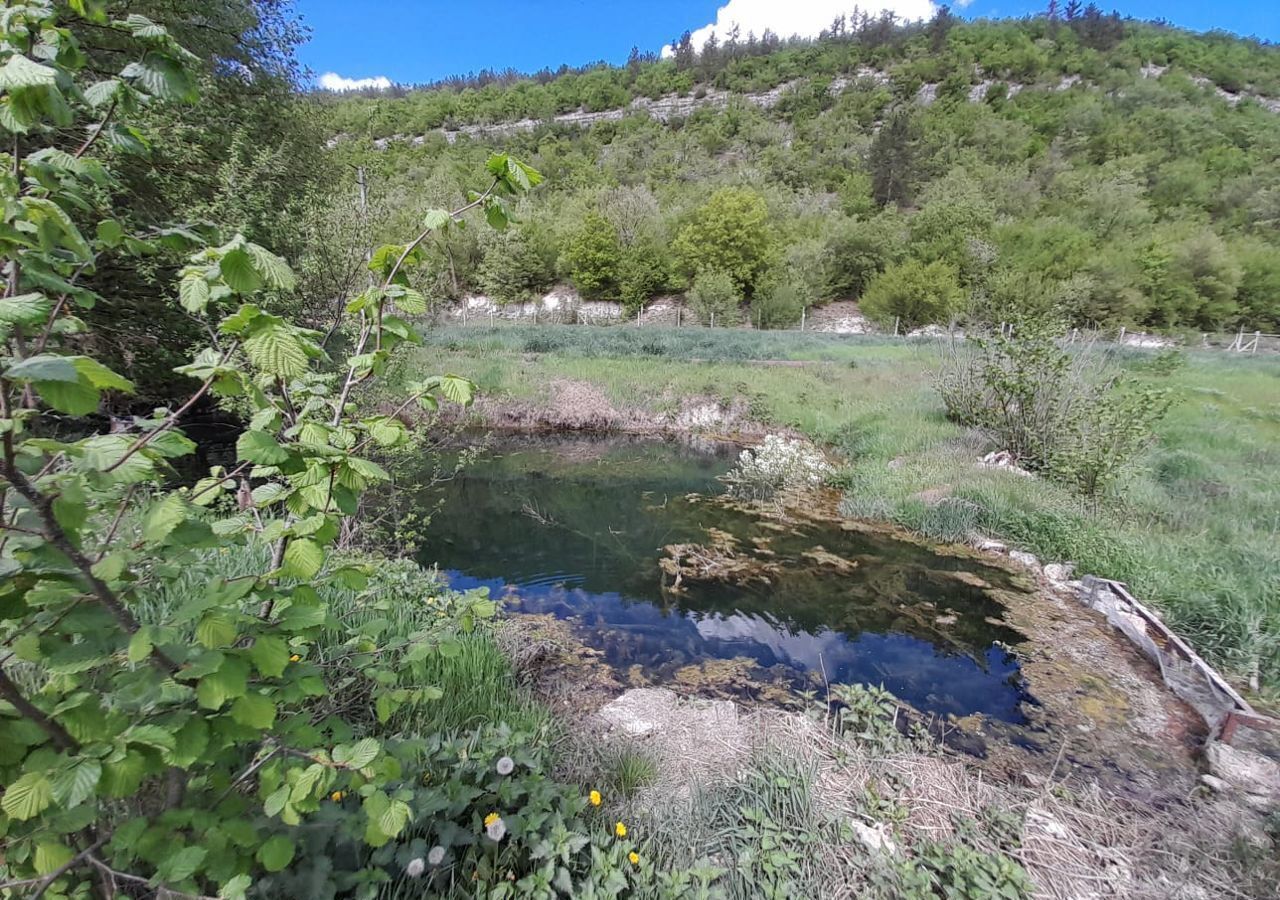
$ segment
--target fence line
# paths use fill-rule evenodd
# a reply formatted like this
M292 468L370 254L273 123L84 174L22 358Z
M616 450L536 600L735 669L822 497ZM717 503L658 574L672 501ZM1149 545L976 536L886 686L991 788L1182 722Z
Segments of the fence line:
M433 318L436 324L487 325L553 324L601 327L632 325L636 327L717 327L715 312L710 313L705 326L695 311L679 304L643 304L632 317L591 309L584 311L572 303L558 309L546 309L539 304L527 303L499 310L492 307L478 313L463 308L451 314L437 312ZM1186 335L1175 336L1143 331L1132 331L1123 326L1118 329L1104 330L1073 328L1062 337L1066 344L1100 344L1142 349L1162 349L1180 347L1187 349L1216 350L1254 355L1259 352L1280 354L1280 334L1240 329L1234 332L1200 332L1198 344ZM892 333L872 330L868 323L865 329L832 327L825 324L815 324L807 309L802 309L798 323L788 328L760 328L747 315L737 324L727 327L751 330L785 331L853 337L866 336L912 340L924 338L964 338L964 332L954 320L947 326L935 325L910 331L903 328L899 317L895 319ZM1001 335L1011 336L1015 327L1010 323L1001 323L998 330Z

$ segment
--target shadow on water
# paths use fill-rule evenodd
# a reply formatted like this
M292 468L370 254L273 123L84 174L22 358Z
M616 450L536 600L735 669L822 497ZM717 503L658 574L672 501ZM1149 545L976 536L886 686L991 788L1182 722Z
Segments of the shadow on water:
M682 670L717 660L748 660L797 687L819 687L824 683L879 683L923 712L964 716L975 713L1015 724L1023 722L1022 704L1031 700L1011 649L1024 637L1002 621L1003 609L989 591L1017 589L1006 572L931 552L917 545L825 524L780 527L743 511L687 496L722 492L717 478L732 466L738 447L633 439L522 438L505 441L453 481L430 489L444 501L433 517L419 559L440 565L456 588L487 587L515 612L550 614L575 622L583 640L623 673L641 672L647 681L680 680ZM659 561L667 544L706 541L708 527L731 533L743 547L778 565L768 584L686 583L678 594L666 589Z

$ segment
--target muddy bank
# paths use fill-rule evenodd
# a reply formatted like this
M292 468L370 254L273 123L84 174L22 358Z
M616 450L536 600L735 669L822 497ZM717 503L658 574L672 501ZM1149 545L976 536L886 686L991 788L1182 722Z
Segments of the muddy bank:
M740 398L728 401L706 396L658 399L659 409L644 409L616 404L598 387L588 382L569 379L555 379L546 386L540 398L522 398L482 396L467 410L447 409L441 411L441 420L447 423L503 431L538 433L562 432L667 436L694 435L741 440L757 440L778 429L752 418L748 403Z

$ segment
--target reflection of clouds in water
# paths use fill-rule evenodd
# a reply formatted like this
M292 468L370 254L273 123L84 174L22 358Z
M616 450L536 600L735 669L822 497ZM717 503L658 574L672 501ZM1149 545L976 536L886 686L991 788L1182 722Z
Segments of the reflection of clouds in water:
M997 646L989 647L984 659L950 651L906 634L863 632L852 636L828 629L816 633L790 629L763 616L740 613L692 613L663 609L655 604L613 592L597 593L565 584L566 576L551 574L534 577L527 583L512 587L501 579L479 579L451 570L445 574L456 589L488 587L493 597L511 594L521 612L575 619L589 629L599 629L623 640L606 641L606 656L612 664L626 667L635 657L617 657L621 647L644 647L660 664L683 652L705 658L749 657L765 667L780 663L799 672L824 673L830 683L881 684L907 702L924 711L961 716L979 712L1008 721L1023 721L1019 706L1025 696L1017 681L1018 663Z
M1004 719L1021 719L1018 707L1024 696L1015 683L1018 664L998 647L991 647L982 661L967 655L943 652L929 642L898 633L880 634L865 632L853 637L829 630L815 634L804 631L795 632L759 616L710 614L696 618L697 633L707 642L741 646L748 643L767 648L775 659L801 671L825 672L829 682L882 684L901 698L924 710L960 715L981 712Z
M689 614L694 619L697 631L705 640L731 642L748 641L768 647L776 658L802 669L820 670L825 658L827 666L847 643L845 636L829 631L814 635L804 631L794 633L761 617L735 614L726 617L718 613L707 615Z

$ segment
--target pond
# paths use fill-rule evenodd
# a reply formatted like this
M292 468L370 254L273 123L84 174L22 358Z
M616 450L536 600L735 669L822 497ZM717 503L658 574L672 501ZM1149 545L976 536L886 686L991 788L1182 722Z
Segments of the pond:
M775 683L821 691L823 684L854 683L881 685L923 712L961 717L976 714L1019 725L1031 699L1012 648L1025 638L1005 622L992 590L1018 590L1010 573L899 540L827 522L786 525L707 499L725 490L717 478L731 468L739 447L654 440L526 437L504 439L450 482L423 489L423 505L438 503L418 558L426 564L438 564L456 589L486 587L514 613L550 614L572 622L579 637L634 683L685 682L709 662L730 660ZM770 566L769 583L737 584L685 581L677 592L659 564L667 545L708 541L708 529L721 529Z

